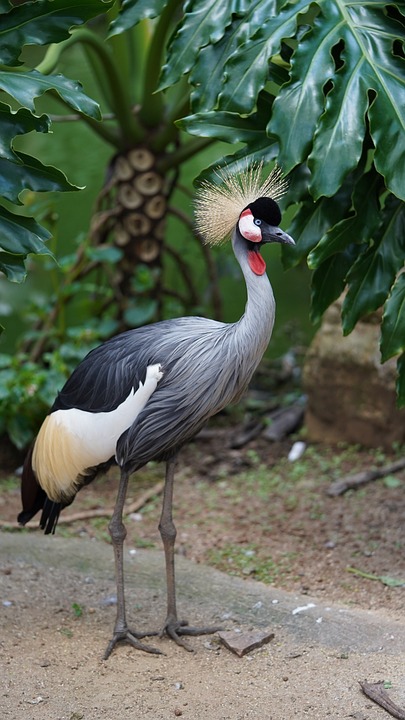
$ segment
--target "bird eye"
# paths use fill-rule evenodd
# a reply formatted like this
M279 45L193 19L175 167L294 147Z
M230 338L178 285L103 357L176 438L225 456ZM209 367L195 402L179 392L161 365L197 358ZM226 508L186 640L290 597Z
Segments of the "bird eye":
M261 219L257 218L254 219L254 224L258 226L260 226L262 223Z

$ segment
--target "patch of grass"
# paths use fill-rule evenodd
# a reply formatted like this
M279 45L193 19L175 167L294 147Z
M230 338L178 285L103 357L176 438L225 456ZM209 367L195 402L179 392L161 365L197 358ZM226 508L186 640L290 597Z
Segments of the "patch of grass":
M75 617L78 618L82 617L83 613L83 609L81 605L78 603L74 602L73 604L72 602L72 609Z
M3 495L3 493L19 491L20 489L20 478L18 478L14 475L10 476L0 477L0 491Z
M207 560L209 564L232 575L243 576L249 576L264 583L271 584L285 576L290 570L289 562L293 559L291 555L285 554L279 562L275 562L271 557L264 558L260 556L259 550L255 544L239 545L233 545L229 544L221 548L212 549L207 552Z
M134 539L133 544L136 548L143 549L152 549L156 548L156 543L150 540L143 538L139 538L139 537Z

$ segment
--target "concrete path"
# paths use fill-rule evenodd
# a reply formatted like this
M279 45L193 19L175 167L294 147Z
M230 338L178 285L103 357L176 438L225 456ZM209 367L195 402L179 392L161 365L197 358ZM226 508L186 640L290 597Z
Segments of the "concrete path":
M324 603L315 598L290 594L256 582L233 577L177 557L178 611L193 624L221 624L227 629L267 629L275 633L274 640L256 653L262 658L273 656L273 673L277 667L277 656L285 665L286 659L312 654L317 675L313 682L330 687L335 682L349 683L358 705L336 707L325 693L307 713L297 670L295 693L290 699L292 706L275 707L264 717L259 705L257 718L281 720L297 717L327 718L354 717L358 720L369 718L389 718L386 712L366 699L359 691L357 681L365 679L365 670L370 669L369 681L391 679L394 684L394 696L397 703L405 707L405 618L394 618L384 614L350 609ZM18 681L14 675L30 653L33 664L45 654L38 638L46 645L57 625L60 632L61 619L73 634L69 647L69 653L77 641L83 642L88 656L99 658L109 638L114 618L114 571L111 546L98 541L44 536L34 532L4 533L0 534L0 608L2 615L1 645L3 652L2 662L11 665L2 705L6 718L73 719L75 710L56 713L49 696L46 701L38 690L42 712L34 711L30 700L20 698L17 691ZM126 585L129 614L139 628L160 625L165 613L165 589L163 552L126 549ZM190 664L200 655L218 647L207 638L195 638L197 653L189 655L164 639L155 640L168 656L181 657L183 673L190 672ZM235 711L201 713L194 693L194 712L180 711L190 719L256 718L256 714L238 701ZM84 720L109 716L107 711L93 714L82 697L77 701L82 709ZM164 708L151 706L150 715L145 709L142 718L169 718L173 716ZM325 661L325 679L321 678L323 658L340 658L339 673ZM109 662L112 668L120 652L126 657L135 652L127 646L117 649ZM74 625L71 610L74 606L86 610ZM229 654L232 663L245 662L221 648L222 658ZM136 653L148 662L160 663L154 656ZM352 659L347 665L348 678L341 659ZM63 702L55 689L54 702ZM121 712L121 719L137 716ZM50 709L49 717L44 711L46 702ZM22 648L18 661L18 647ZM9 660L9 652L16 662ZM89 649L92 638L94 649Z

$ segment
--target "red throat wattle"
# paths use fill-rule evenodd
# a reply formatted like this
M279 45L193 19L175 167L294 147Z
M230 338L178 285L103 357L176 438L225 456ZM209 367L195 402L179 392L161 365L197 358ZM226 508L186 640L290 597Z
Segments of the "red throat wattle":
M248 250L248 262L251 269L255 274L260 276L264 274L266 270L266 264L263 258L259 252L255 250Z

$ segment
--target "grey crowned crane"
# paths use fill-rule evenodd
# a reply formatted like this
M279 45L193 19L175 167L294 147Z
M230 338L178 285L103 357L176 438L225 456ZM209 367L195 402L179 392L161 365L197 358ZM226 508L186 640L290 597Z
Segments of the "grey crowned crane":
M277 169L262 183L260 166L255 166L238 175L224 172L219 173L220 184L203 183L196 201L196 226L206 242L218 243L231 236L234 254L241 268L247 288L247 301L244 314L237 322L229 324L200 317L186 317L160 322L122 333L91 351L76 368L58 395L38 434L25 462L22 479L22 511L17 519L23 525L42 509L40 526L47 533L54 533L60 510L72 502L78 490L115 462L121 470L116 504L109 526L115 560L117 591L117 614L113 635L104 654L107 658L119 640L145 651L159 653L156 649L141 642L141 638L157 633L139 633L129 628L126 619L124 590L123 547L126 532L122 517L129 476L152 460L166 461L165 489L159 527L165 554L167 590L167 615L162 632L189 650L182 636L213 632L216 628L194 628L177 618L174 561L175 528L172 517L173 486L176 457L181 447L195 436L209 418L241 398L269 343L275 317L275 301L260 250L265 243L295 243L280 227L281 213L276 201L287 187Z

